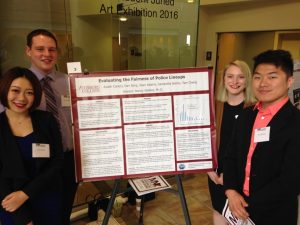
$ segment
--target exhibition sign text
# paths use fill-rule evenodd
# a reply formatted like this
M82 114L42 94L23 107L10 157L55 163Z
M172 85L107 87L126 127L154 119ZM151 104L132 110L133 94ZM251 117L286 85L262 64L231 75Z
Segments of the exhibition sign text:
M177 20L179 17L179 12L175 5L175 0L122 0L115 5L115 6L102 3L100 5L99 14L120 14L126 16L148 17L148 18L171 19Z

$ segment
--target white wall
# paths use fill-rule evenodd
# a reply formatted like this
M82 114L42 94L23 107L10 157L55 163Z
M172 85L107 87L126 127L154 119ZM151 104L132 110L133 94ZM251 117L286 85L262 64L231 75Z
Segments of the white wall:
M271 1L254 1L251 3L241 3L234 5L212 6L201 6L199 15L198 48L197 66L206 66L211 65L215 66L217 45L217 32L233 32L256 31L266 31L285 30L300 29L299 17L300 1L279 0L273 0ZM212 61L206 61L202 55L207 51L212 51Z

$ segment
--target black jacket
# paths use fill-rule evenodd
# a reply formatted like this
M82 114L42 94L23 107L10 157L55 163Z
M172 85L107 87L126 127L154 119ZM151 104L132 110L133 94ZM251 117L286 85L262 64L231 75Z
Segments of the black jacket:
M58 124L54 117L48 112L36 110L31 113L34 137L36 143L47 143L50 147L50 158L35 158L36 175L33 179L29 177L25 170L19 147L11 130L5 112L0 113L0 194L0 202L6 196L12 192L19 190L21 190L29 196L29 200L13 213L12 214L16 225L20 225L27 224L31 219L29 208L30 200L41 196L43 192L48 190L55 191L61 191L62 187L61 172L61 168L63 160L63 150L61 137Z
M290 102L287 102L278 112L269 123L270 129L270 141L257 143L256 148L252 157L250 179L250 193L249 197L244 196L249 205L247 209L256 225L274 224L295 225L297 222L297 197L300 189L299 178L300 170L300 111L293 106ZM224 183L225 189L232 189L236 190L243 195L242 189L245 176L245 169L253 125L258 112L251 107L244 110L243 114L239 116L234 133L227 150L224 165Z

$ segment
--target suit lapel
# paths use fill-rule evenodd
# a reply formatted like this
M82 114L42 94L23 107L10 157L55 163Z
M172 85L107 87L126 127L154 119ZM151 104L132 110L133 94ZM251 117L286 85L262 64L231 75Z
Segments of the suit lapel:
M292 118L293 111L293 107L289 100L277 113L272 119L268 125L271 129L271 134L272 132L276 132L279 130L283 127L286 126L287 122L290 118Z
M267 126L271 127L270 128L270 141L257 143L256 150L262 151L262 149L263 149L269 145L272 138L274 138L274 134L278 133L280 130L288 124L287 121L291 118L292 118L293 111L293 107L289 100L274 116Z
M16 141L14 136L11 131L5 112L4 112L0 114L0 121L1 127L0 125L1 133L1 138L3 142L1 145L3 169L3 176L18 178L25 178L27 177L24 166L22 158L19 147Z
M256 108L255 111L253 107L250 108L246 110L249 110L245 117L243 122L244 122L245 129L244 130L245 132L243 136L244 138L245 136L244 141L244 146L247 146L246 151L247 152L248 152L250 145L251 138L253 127L258 111Z

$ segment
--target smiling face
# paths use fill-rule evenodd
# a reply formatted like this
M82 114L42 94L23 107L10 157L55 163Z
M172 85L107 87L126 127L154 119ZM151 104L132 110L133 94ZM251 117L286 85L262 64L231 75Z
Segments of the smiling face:
M34 93L33 88L31 84L27 79L23 77L18 77L20 78L17 78L12 82L8 91L7 100L9 110L13 111L14 112L23 114L24 113L28 113L33 103L34 99Z
M229 95L238 95L243 94L246 87L246 78L244 74L242 72L240 68L234 65L230 65L232 66L229 66L225 73L224 78L224 84L227 91Z
M258 100L262 103L262 107L265 108L271 105L275 104L279 102L288 96L288 90L294 81L294 78L291 76L288 77L287 75L281 68L271 64L261 64L256 67L254 72L252 82L252 86L254 94Z
M42 72L46 74L49 74L53 69L56 63L58 55L57 50L56 42L50 37L43 35L37 35L32 38L32 45L26 47L26 53L29 58L30 58L32 65Z

